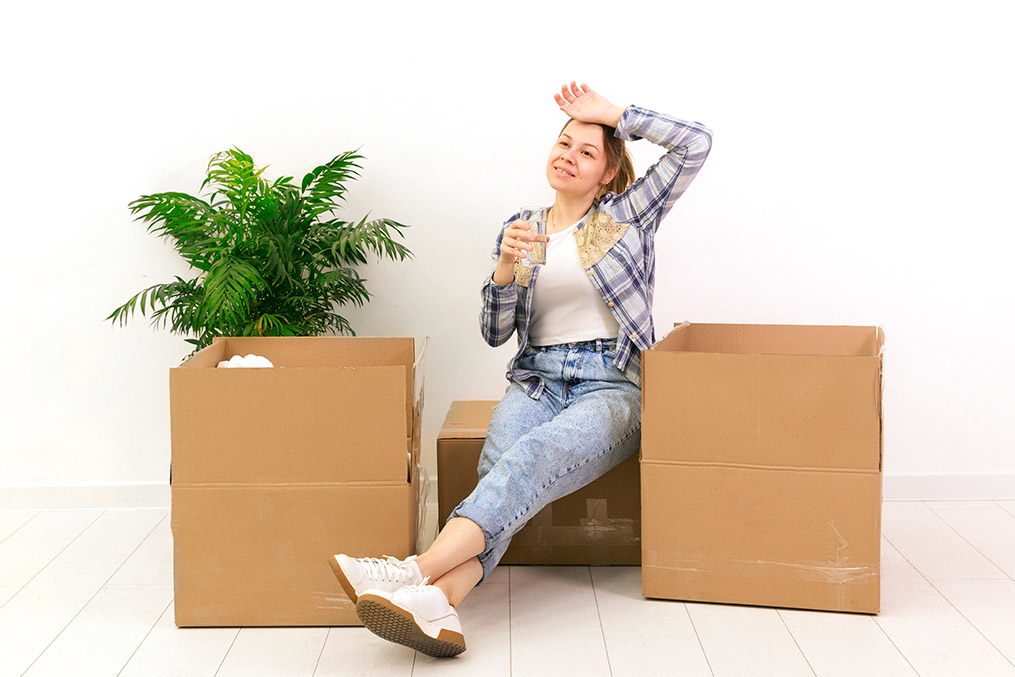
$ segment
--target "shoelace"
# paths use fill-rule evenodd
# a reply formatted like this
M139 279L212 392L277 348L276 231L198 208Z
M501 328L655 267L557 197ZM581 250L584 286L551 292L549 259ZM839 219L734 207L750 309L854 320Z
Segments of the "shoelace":
M430 576L427 576L422 579L421 583L417 584L406 585L402 587L402 589L411 592L423 592L426 587L427 589L430 578Z
M406 563L391 556L385 556L385 559L375 558L362 558L358 560L363 566L369 576L375 579L393 582L408 582L409 574L405 567Z

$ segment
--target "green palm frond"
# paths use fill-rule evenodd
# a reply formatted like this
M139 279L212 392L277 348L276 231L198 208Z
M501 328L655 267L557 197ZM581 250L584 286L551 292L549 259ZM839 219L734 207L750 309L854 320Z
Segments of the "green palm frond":
M258 270L248 262L235 258L223 258L215 262L208 272L205 283L204 309L209 318L226 321L235 324L242 322L258 294L266 285Z
M130 212L143 222L148 223L147 231L171 241L174 247L187 261L190 265L202 270L207 270L210 264L208 253L220 245L220 240L216 235L211 217L213 208L207 202L182 193L169 192L142 196L129 204Z
M413 256L403 244L405 225L389 219L347 221L320 218L337 210L346 195L346 182L358 178L363 158L356 150L343 153L305 175L298 187L288 175L269 182L250 156L235 147L211 156L201 190L211 190L201 198L173 191L142 196L127 205L135 219L147 224L149 232L169 240L184 259L201 273L197 278L150 286L137 294L105 318L122 326L136 310L151 317L153 327L167 326L194 347L193 353L210 344L215 336L245 335L276 336L319 335L330 331L342 334L355 334L348 320L335 312L335 305L364 305L371 298L357 267L368 263L368 254L400 261Z
M394 240L392 231L400 237L407 226L388 219L376 219L368 222L365 217L355 225L334 219L324 222L318 234L318 240L322 246L322 252L332 265L365 264L367 252L397 260L403 260L412 255L409 250Z
M302 191L304 195L308 213L316 217L323 213L330 212L338 208L340 200L344 197L346 190L344 183L358 177L361 166L359 162L364 157L355 152L351 151L337 156L327 163L316 168L311 172L305 175L302 182Z

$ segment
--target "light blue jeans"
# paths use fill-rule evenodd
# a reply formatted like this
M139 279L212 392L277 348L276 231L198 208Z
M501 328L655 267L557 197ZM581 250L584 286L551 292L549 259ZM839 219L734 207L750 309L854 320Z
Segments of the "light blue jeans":
M486 548L479 556L484 580L499 562L515 533L546 505L585 486L637 451L640 445L641 390L612 364L616 354L616 340L597 340L543 347L527 347L519 359L518 368L540 372L546 388L538 401L529 397L521 386L512 381L494 411L478 466L479 482L471 494L453 510L448 519L464 516L477 524L485 534Z

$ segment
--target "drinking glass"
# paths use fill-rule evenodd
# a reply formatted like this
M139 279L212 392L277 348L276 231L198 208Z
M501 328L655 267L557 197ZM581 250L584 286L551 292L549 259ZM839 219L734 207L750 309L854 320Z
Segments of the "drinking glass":
M528 232L532 235L546 236L546 208L541 206L527 206L520 209L519 219L529 224L530 228ZM534 248L530 251L526 250L526 257L521 259L524 266L546 265L546 243L541 241L529 242Z

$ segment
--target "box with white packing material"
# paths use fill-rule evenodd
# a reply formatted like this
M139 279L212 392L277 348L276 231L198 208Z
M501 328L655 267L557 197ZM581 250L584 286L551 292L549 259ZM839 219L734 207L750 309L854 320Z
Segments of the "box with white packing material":
M181 626L278 626L359 624L354 608L327 563L330 556L340 551L356 557L388 555L403 558L415 552L418 525L419 441L422 399L422 373L412 338L288 337L222 337L170 372L172 453L171 486L176 625ZM216 368L220 362L252 354L268 359L272 368Z

